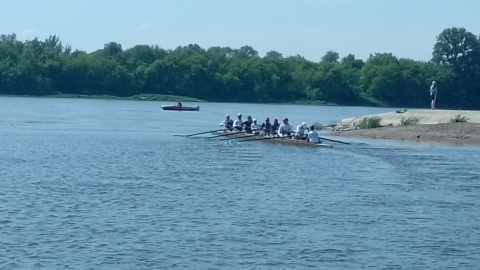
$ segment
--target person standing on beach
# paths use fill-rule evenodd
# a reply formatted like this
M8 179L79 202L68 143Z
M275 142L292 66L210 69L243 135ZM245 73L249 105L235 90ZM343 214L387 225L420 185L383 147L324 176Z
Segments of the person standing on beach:
M435 110L435 105L437 92L437 88L436 81L433 81L430 87L430 92L431 108L433 110Z

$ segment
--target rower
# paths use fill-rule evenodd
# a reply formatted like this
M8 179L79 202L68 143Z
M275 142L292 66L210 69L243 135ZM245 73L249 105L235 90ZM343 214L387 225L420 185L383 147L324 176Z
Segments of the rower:
M313 125L311 125L310 128L310 132L308 134L308 141L315 143L322 143L318 134L315 130L315 126Z
M260 127L262 135L263 134L269 134L271 133L271 129L272 125L270 122L270 121L269 117L266 117L265 122L266 123L262 123L261 127Z
M225 127L225 131L229 131L233 130L233 121L230 117L230 115L226 115L226 117L219 125L219 126L223 126Z
M238 113L237 118L234 122L233 125L233 130L236 131L241 132L242 130L243 125L242 114L240 113Z
M306 140L308 135L309 129L307 126L306 122L303 122L301 125L297 126L295 138L301 140Z
M293 132L293 129L291 125L289 124L288 119L289 118L285 118L283 121L283 123L279 126L277 134L279 135L277 136L284 137L291 136Z
M252 127L253 121L251 116L247 116L247 121L243 122L244 131L247 133L251 134L252 132Z
M278 119L274 119L274 121L272 125L271 126L271 131L270 129L271 134L277 134L277 132L279 128L279 126Z
M251 130L253 134L260 134L261 127L260 126L257 122L257 119L255 118L253 118L253 122L251 126Z

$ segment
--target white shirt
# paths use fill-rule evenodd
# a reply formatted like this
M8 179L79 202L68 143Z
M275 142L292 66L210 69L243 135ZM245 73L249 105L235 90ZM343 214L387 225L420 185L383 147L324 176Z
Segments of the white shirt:
M260 132L260 125L258 123L254 122L253 122L251 126L252 133L257 134L261 133Z
M279 127L278 131L277 132L278 135L280 136L284 136L284 135L289 133L293 133L293 129L291 125L290 124L286 124L282 123Z
M315 143L319 143L320 141L320 139L318 133L315 131L313 130L308 133L308 140Z
M234 122L233 125L233 127L236 127L241 129L243 125L243 121L242 120L237 118Z
M304 133L309 130L308 128L302 125L298 125L300 126L297 126L297 135L301 137L302 137L306 134Z
M224 120L218 125L221 126L226 126L228 123L229 122L232 120L229 118Z

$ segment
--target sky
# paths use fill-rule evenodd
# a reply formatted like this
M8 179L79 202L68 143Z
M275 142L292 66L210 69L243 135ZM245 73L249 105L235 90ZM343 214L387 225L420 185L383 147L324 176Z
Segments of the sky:
M352 53L356 58L366 60L373 53L390 53L399 58L407 58L420 61L429 61L438 35L446 28L461 27L478 36L480 32L480 1L475 0L265 0L57 0L0 0L0 34L16 34L19 41L26 41L36 38L43 40L55 34L64 45L89 53L103 48L105 44L112 42L120 43L124 50L137 45L157 45L165 50L195 43L205 49L216 46L238 49L243 46L251 46L263 57L268 51L277 51L285 57L298 55L315 62L320 61L327 51L339 52L340 59Z

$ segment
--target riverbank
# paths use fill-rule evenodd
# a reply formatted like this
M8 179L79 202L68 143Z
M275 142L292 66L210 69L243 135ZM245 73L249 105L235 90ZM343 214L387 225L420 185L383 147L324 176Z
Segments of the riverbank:
M408 110L381 114L356 117L344 119L336 125L330 134L340 136L361 137L415 142L427 142L451 145L464 146L480 146L480 111L442 110ZM359 129L358 127L364 119L370 119L373 117L380 117L380 127L368 129ZM401 125L409 121L417 124ZM455 122L455 120L463 120L467 122Z

